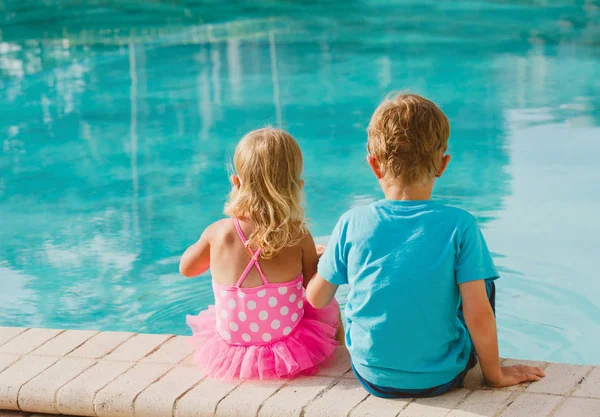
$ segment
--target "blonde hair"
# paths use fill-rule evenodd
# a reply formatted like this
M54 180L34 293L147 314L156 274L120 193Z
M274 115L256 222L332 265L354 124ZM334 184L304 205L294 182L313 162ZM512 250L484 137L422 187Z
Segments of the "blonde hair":
M234 186L225 207L225 214L237 218L245 219L254 225L254 229L248 239L247 246L262 249L261 257L267 259L273 258L285 247L297 245L308 232L305 222L305 214L302 205L302 180L303 160L300 148L292 136L281 130L273 128L264 128L247 133L236 147L234 158L234 167L240 179L240 186Z
M443 112L432 102L418 95L401 93L391 98L385 99L374 112L368 127L368 151L370 155L376 158L380 165L383 176L401 179L405 185L410 185L416 182L433 178L437 174L439 159L439 152L446 152L450 129L449 121Z

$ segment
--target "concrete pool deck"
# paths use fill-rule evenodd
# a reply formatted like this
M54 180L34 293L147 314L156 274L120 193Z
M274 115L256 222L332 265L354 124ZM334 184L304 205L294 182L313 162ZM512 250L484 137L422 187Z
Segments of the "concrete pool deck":
M476 369L469 374L465 388L437 398L417 400L382 400L369 395L362 389L350 371L349 357L345 348L338 348L334 359L315 376L298 378L290 381L230 383L217 382L207 378L191 362L191 351L185 337L179 336L107 332L0 327L0 411L0 417L35 416L42 414L113 417L202 417L206 416L311 417L323 416L332 417L467 417L492 416L515 417L600 417L600 367L531 362L545 368L548 377L538 383L496 390L484 386L480 370Z

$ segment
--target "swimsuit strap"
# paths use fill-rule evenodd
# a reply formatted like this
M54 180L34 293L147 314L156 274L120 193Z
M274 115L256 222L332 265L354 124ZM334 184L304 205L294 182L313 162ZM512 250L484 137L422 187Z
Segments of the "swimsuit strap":
M247 241L240 224L238 218L233 218L234 224L239 236L246 247L252 258L251 260L242 274L235 287L240 287L250 271L254 267L256 267L262 280L265 285L269 283L260 266L258 260L262 251L259 247L255 253L250 247L246 246Z

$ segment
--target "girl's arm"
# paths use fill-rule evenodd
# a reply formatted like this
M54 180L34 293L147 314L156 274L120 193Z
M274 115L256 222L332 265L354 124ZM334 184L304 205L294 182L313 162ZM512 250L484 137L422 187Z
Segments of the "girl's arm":
M210 243L213 227L211 224L203 233L199 240L185 251L180 261L179 271L183 276L191 278L198 276L207 271L210 265Z
M465 321L476 351L486 382L492 387L497 388L511 386L522 382L539 380L546 375L540 368L520 365L508 367L501 367L500 364L495 316L488 298L484 280L478 280L458 284L463 302L463 309Z
M304 283L303 284L305 288L309 285L308 284L312 278L317 272L318 263L319 259L315 245L314 240L311 234L307 232L307 234L301 242L302 248L302 271L304 279Z

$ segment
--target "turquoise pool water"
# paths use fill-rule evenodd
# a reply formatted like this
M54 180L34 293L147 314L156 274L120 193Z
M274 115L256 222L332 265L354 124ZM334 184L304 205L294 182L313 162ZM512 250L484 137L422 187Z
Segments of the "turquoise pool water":
M226 165L237 141L246 131L267 124L285 127L299 140L305 154L308 209L313 233L324 242L340 214L351 207L382 197L365 163L365 128L376 104L391 90L407 89L431 97L450 117L452 165L435 190L436 199L468 209L478 217L502 274L497 297L502 355L580 363L600 363L600 284L596 263L600 248L600 3L596 1L468 1L454 2L418 1L280 2L207 2L202 6L182 1L178 7L166 2L92 1L86 9L66 1L0 2L0 325L106 329L187 334L184 316L204 308L212 299L209 276L187 281L177 274L178 257L209 223L219 218L228 188Z

